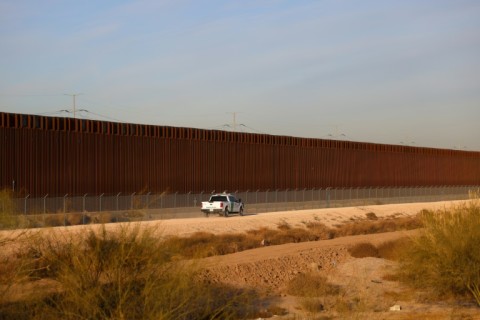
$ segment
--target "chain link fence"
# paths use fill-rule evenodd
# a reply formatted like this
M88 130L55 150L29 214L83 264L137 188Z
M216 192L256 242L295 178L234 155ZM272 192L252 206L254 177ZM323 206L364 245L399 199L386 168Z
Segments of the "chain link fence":
M18 213L22 215L34 226L51 226L98 223L196 217L201 216L200 207L202 201L207 201L214 191L197 193L141 194L91 195L54 197L45 196L38 198L32 198L28 195L23 198L14 198L13 201ZM235 191L230 192L245 203L245 214L251 214L265 212L353 206L401 203L427 202L468 199L470 191L478 190L479 186L432 186L426 187L339 188L280 190L249 190L241 192Z

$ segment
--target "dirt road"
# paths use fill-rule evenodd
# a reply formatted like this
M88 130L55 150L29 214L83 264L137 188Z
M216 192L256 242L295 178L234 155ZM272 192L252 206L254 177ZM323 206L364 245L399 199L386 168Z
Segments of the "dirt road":
M188 235L197 232L210 232L216 234L238 232L242 232L263 227L272 228L277 228L279 224L286 223L293 227L302 226L309 222L320 222L330 227L350 221L358 219L364 219L367 213L372 212L379 218L394 216L409 216L414 215L423 209L436 210L447 208L452 205L461 203L465 201L450 201L446 202L436 202L382 205L351 207L319 209L262 213L253 215L225 217L211 216L208 218L202 216L201 212L199 212L199 218L178 219L144 222L147 225L155 225L159 226L164 234L169 235Z

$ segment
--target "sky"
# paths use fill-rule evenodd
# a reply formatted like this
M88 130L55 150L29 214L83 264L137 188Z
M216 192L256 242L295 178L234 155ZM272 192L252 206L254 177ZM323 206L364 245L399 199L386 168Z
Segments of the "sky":
M62 0L0 0L0 111L4 112L72 117L75 99L75 117L110 121L237 131L293 136L480 151L480 1L476 0L314 0L241 0L236 1L142 0L133 1L121 0L84 1Z

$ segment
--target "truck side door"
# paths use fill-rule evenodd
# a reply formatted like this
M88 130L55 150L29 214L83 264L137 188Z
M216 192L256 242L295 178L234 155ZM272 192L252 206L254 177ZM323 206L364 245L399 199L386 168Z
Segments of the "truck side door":
M234 212L239 212L240 208L240 204L234 196L229 196L229 201L232 209L230 210Z

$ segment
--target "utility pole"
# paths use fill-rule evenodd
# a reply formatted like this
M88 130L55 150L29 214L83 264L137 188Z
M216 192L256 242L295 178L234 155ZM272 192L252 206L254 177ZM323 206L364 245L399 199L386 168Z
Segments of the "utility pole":
M334 134L330 133L326 136L330 138L328 139L334 139L338 140L342 138L341 137L348 140L349 138L345 135L347 134L342 133L339 129L339 127L342 125L336 124L330 126L334 127Z
M233 132L236 132L236 126L237 128L236 120L236 116L237 112L227 112L233 115L233 126L232 128Z
M66 94L64 95L72 96L73 98L73 118L77 117L76 116L76 97L77 95L81 95L83 93L76 93L72 94Z

